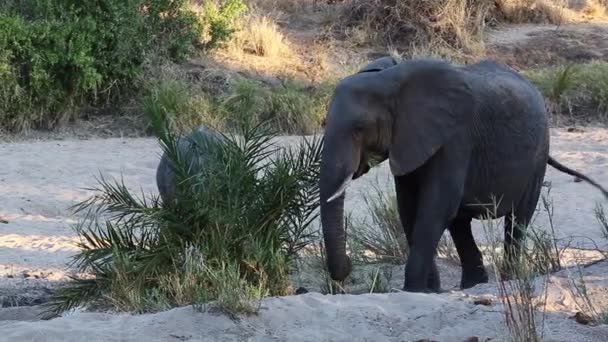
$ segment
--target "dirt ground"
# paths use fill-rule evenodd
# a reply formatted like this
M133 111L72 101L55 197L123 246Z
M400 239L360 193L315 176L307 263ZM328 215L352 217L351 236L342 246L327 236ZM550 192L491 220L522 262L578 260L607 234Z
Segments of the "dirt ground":
M570 63L581 63L600 60L604 61L608 59L608 24L570 24L561 26L549 25L509 25L490 33L488 37L488 57L502 62L520 70Z

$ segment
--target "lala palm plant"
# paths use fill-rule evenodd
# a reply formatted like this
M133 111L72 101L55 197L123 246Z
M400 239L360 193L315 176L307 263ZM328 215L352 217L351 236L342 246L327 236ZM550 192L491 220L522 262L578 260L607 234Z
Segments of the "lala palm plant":
M318 178L322 140L317 138L305 139L296 147L279 148L272 143L276 135L263 124L252 126L244 124L235 135L225 135L222 141L199 141L196 146L212 157L202 170L188 170L188 163L177 147L177 138L166 110L152 100L145 107L163 152L168 155L177 186L175 200L165 204L154 194L139 197L129 191L123 182L100 179L93 196L73 208L83 216L73 228L82 240L78 245L80 250L73 258L73 264L82 276L73 276L64 288L58 291L48 304L48 312L57 313L82 305L97 303L108 304L118 309L140 312L216 300L227 302L234 299L228 297L246 294L246 299L267 295L282 295L288 292L288 275L291 263L299 251L310 242L314 234L311 225L318 215ZM233 309L247 311L240 307L232 305Z

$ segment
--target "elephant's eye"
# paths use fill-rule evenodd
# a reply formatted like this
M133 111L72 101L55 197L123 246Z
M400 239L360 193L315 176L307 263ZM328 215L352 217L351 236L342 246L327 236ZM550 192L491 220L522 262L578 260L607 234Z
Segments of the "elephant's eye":
M363 137L364 129L365 129L363 125L355 125L353 130L353 134L355 138L356 139L360 139Z

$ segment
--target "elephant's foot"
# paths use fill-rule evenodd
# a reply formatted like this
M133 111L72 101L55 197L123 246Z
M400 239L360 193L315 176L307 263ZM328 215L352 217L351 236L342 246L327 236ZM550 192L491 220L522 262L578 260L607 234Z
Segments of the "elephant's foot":
M428 287L424 286L415 286L407 285L407 284L403 286L403 291L407 292L418 293L432 293L432 292Z
M440 293L441 291L441 287L440 276L436 265L433 261L433 264L428 277L427 282L427 287L430 292L436 293Z
M428 276L426 278L426 282L422 281L419 281L419 278L407 277L408 272L406 266L406 275L403 290L408 292L431 293L441 293L442 291L441 287L440 276L435 262L433 261L428 272Z
M409 292L420 293L441 293L446 292L441 289L440 282L437 280L433 279L432 280L430 276L426 284L413 284L405 282L403 287L403 291Z
M461 280L461 284L460 285L461 289L467 289L475 286L482 283L488 283L489 279L488 280L488 275L485 267L481 266L472 269L466 270L463 269Z

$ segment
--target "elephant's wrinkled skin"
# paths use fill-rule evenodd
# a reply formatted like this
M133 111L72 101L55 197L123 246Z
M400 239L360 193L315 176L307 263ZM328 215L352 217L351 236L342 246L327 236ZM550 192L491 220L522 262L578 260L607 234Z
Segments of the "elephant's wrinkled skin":
M549 156L549 127L543 97L533 85L512 69L491 61L462 66L431 59L410 60L398 64L389 56L374 61L358 72L340 81L331 100L326 121L320 180L321 216L329 271L333 280L342 280L350 274L352 265L345 252L345 235L343 225L344 192L349 182L369 171L371 158L382 161L388 159L394 179L400 217L409 244L410 254L405 270L404 290L415 292L440 292L440 282L434 258L437 245L445 229L449 229L461 261L462 271L461 288L467 288L489 280L471 230L471 220L491 213L497 217L505 217L505 251L507 259L517 257L516 245L522 240L523 230L535 211L547 164L569 174L578 176L605 191L589 178L563 166Z
M209 156L205 152L204 146L200 146L197 150L192 145L206 141L203 139L216 139L213 141L223 141L224 137L214 130L201 126L185 137L179 137L177 147L179 151L180 155L184 156L187 161L190 168L190 174L202 169L208 161ZM157 186L162 200L165 204L171 203L174 199L176 187L174 178L175 176L170 164L170 158L164 152L157 168L156 177Z

